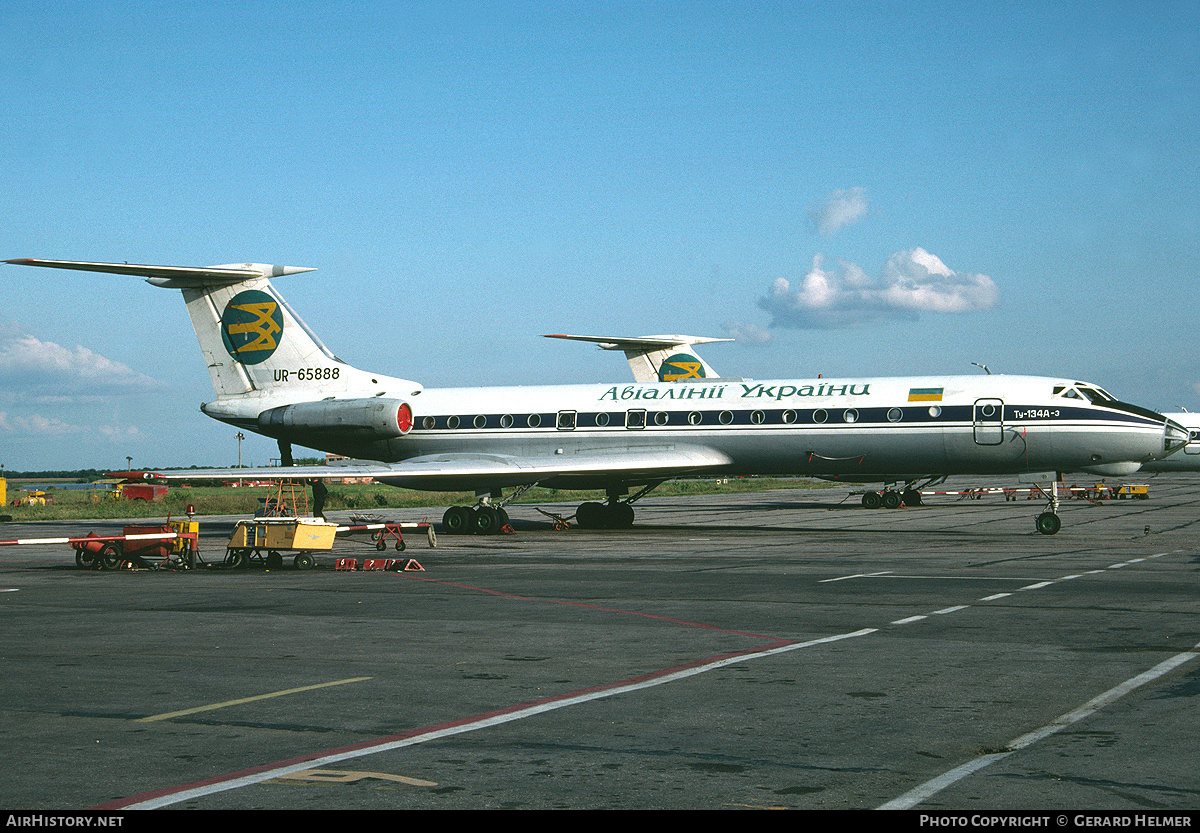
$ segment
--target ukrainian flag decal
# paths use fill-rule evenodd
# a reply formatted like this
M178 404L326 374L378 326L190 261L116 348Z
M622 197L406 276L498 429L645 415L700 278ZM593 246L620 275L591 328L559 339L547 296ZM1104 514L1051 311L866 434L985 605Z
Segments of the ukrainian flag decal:
M676 354L665 360L659 368L659 380L665 382L672 382L687 379L700 379L706 376L702 363L694 356L686 354Z
M908 402L938 402L942 401L944 388L910 388L908 398Z

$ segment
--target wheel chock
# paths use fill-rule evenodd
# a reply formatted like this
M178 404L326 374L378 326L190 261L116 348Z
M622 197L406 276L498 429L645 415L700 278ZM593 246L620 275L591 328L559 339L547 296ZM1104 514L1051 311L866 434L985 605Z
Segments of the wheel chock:
M339 571L355 571L357 568L357 559L349 558L339 558L336 562L335 569Z
M362 569L365 571L375 571L387 569L389 559L364 559Z

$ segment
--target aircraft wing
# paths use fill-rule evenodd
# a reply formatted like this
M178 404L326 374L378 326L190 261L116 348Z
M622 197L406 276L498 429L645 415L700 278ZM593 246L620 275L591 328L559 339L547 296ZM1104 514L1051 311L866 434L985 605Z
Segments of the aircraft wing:
M598 488L613 482L635 484L661 481L693 473L717 470L731 462L724 453L702 446L669 446L612 451L596 450L526 457L498 454L466 454L452 453L428 455L396 463L364 463L347 465L175 470L152 472L120 472L112 475L157 481L196 482L243 480L297 480L371 477L390 485L427 490L486 490L537 483L562 488Z

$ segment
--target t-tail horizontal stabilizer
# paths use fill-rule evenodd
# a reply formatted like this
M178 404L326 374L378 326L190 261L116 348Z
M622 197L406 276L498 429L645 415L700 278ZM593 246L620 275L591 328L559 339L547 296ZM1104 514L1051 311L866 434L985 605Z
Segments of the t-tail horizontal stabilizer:
M720 376L690 347L696 344L732 341L732 339L675 335L666 335L635 337L588 336L551 333L548 337L596 343L604 350L620 350L624 352L636 381L642 383L685 381L716 378Z
M11 264L139 276L144 277L154 285L167 288L193 288L203 286L228 285L254 279L277 277L311 271L313 268L283 266L263 264L235 264L207 267L187 267L118 263L88 262L29 259L11 259L3 262Z

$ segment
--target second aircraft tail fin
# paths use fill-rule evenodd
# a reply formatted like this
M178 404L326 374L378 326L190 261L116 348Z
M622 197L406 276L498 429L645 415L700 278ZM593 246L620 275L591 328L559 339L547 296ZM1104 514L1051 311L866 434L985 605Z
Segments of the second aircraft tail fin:
M625 337L590 336L555 334L546 337L598 343L602 349L624 351L636 382L643 383L685 381L714 378L719 376L691 347L696 344L730 341L730 339L676 335L646 336L633 338Z

